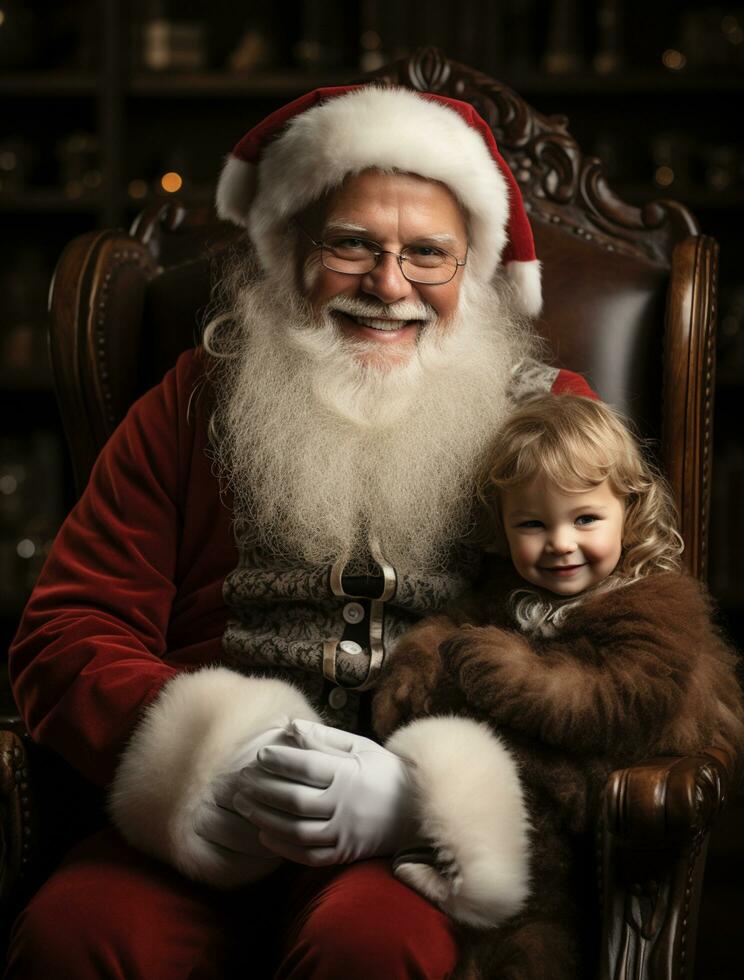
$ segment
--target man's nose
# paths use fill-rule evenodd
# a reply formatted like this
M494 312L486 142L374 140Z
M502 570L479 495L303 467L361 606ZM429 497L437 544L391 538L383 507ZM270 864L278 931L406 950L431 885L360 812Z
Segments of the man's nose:
M382 253L376 266L362 277L361 287L364 292L374 296L382 302L388 305L409 297L413 291L413 286L403 275L396 255L389 253Z

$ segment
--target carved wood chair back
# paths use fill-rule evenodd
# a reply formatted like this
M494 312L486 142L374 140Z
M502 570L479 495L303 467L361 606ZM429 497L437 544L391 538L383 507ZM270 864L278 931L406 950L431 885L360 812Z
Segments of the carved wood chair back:
M620 200L608 187L600 160L584 156L562 117L541 115L504 84L446 58L431 48L371 75L377 82L442 93L472 103L492 127L499 147L521 186L543 267L545 306L539 325L558 364L584 373L601 396L635 421L644 435L659 440L659 455L679 505L689 570L698 576L705 573L710 472L717 247L711 239L701 235L694 217L680 204L662 200L639 209ZM85 235L70 244L59 261L51 295L51 347L60 406L72 452L77 483L81 490L98 451L137 393L158 380L182 350L198 340L199 323L209 303L210 275L236 239L236 230L216 223L206 210L191 212L172 204L143 214L129 233L105 231Z

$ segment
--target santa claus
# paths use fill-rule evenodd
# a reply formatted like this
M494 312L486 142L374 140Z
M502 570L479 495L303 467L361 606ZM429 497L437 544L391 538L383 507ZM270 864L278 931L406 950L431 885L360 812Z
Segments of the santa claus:
M486 726L446 717L408 726L386 748L369 738L369 693L400 635L423 615L442 608L478 578L480 560L473 533L473 478L485 448L509 407L526 391L589 391L581 377L542 364L530 320L540 309L540 274L520 193L487 125L468 104L405 90L365 86L314 91L269 117L240 141L224 166L217 193L218 212L248 229L217 295L218 308L199 349L185 353L163 382L137 402L101 454L84 496L66 520L25 614L10 657L15 694L33 737L54 747L87 777L110 788L112 828L81 844L32 901L15 929L8 976L223 977L265 958L269 975L285 977L444 977L457 963L456 923L493 928L521 908L529 888L528 822L516 763ZM468 829L472 809L488 816L493 840L473 842Z

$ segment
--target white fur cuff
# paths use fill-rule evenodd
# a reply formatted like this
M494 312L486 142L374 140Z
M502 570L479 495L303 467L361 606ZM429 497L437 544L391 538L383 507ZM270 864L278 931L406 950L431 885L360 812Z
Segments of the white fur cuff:
M271 728L286 726L291 719L321 720L300 691L288 683L275 679L246 677L224 668L207 668L197 672L180 674L168 682L145 714L125 750L112 785L110 812L114 823L131 845L172 864L189 877L220 887L230 887L238 883L228 855L223 854L195 833L194 821L204 802L210 798L216 778L235 770L242 748L255 736Z
M409 763L416 791L419 829L436 854L435 862L417 861L414 852L395 861L395 875L439 906L454 919L478 927L494 927L521 909L529 890L529 823L516 763L496 735L485 725L465 718L442 717L417 720L394 734L385 746Z

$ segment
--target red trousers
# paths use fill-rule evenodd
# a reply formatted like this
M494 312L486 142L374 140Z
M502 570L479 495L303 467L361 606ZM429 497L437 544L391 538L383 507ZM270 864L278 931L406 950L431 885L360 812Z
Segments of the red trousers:
M21 980L180 980L224 980L233 976L242 980L306 980L380 980L445 978L454 967L457 953L453 924L444 914L393 877L387 861L377 860L319 870L288 866L252 888L224 894L196 884L128 847L114 832L107 830L78 845L32 900L13 927L6 977Z

